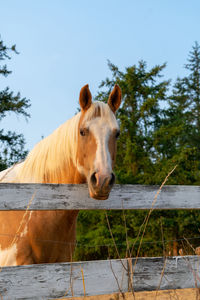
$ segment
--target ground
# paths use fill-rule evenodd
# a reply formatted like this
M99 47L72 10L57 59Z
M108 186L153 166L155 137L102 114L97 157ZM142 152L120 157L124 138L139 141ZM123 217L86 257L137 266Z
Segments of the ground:
M139 292L135 293L135 298L132 293L126 293L124 297L124 298L119 294L101 295L97 296L83 297L78 297L66 298L64 299L73 300L124 300L133 300L131 299L138 300L189 300L200 300L200 293L199 289L184 289L180 290L169 290L161 291L155 292L157 291L147 292Z

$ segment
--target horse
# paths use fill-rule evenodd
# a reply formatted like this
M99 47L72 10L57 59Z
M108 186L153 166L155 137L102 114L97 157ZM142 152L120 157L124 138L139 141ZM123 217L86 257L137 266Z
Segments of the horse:
M23 183L79 184L87 183L90 197L99 200L106 200L115 181L115 176L113 171L116 155L116 145L119 134L119 126L116 119L116 114L121 102L121 88L116 84L109 95L107 103L97 101L93 102L91 93L87 84L80 91L79 100L80 108L80 112L60 126L50 135L39 142L28 155L25 160L1 172L0 173L0 182ZM32 264L64 262L71 261L76 242L76 226L78 210L68 210L58 211L26 211L26 213L19 211L0 211L0 267Z

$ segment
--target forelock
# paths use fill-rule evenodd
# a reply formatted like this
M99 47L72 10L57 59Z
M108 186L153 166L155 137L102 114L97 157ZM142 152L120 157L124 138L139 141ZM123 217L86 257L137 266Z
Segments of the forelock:
M118 127L118 125L114 113L113 113L108 105L102 102L97 101L93 103L92 104L85 114L83 121L85 123L86 123L93 120L97 118L101 118L105 119L108 123L112 125L112 127Z

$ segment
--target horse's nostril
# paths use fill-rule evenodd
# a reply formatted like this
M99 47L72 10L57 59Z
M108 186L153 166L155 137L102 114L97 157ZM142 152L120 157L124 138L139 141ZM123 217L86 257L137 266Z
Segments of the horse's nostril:
M90 182L93 187L93 188L98 189L102 189L111 188L115 182L115 176L112 172L110 175L103 175L97 172L95 172L91 175L90 180Z
M94 172L91 176L90 180L91 180L92 185L95 186L97 182L96 176L96 172Z
M111 173L111 178L109 182L110 187L111 186L114 185L115 181L115 177L114 173Z

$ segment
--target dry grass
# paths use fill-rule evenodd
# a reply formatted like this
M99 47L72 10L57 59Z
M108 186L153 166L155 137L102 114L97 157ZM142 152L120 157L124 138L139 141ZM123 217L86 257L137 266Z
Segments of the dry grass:
M195 300L199 299L199 290L193 289L184 289L180 290L165 290L161 291L139 292L135 292L135 300ZM123 300L123 297L119 294L110 294L108 295L89 296L85 297L77 297L67 298L69 300ZM134 299L132 293L125 293L125 300L132 300Z

